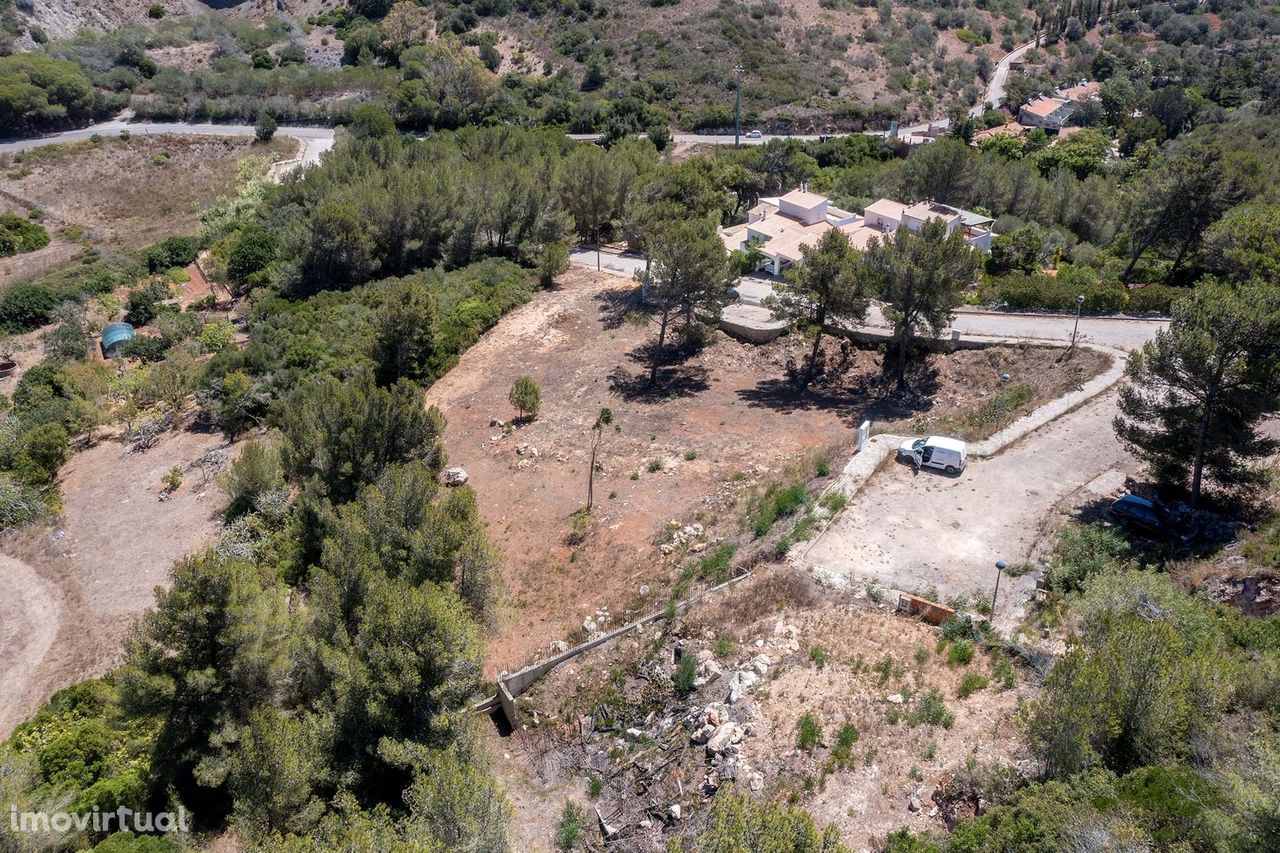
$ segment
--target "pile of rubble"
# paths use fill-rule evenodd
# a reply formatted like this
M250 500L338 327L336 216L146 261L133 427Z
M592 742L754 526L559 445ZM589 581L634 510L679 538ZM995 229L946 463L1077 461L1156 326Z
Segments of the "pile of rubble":
M610 620L610 613L608 607L602 607L583 620L582 627L587 636L588 641L595 639L603 633Z
M1202 585L1203 592L1212 600L1224 602L1233 605L1246 615L1256 617L1266 617L1280 612L1280 576L1264 572L1245 576L1220 575L1208 578Z
M678 522L673 520L668 526L671 532L667 541L661 544L660 550L663 555L669 555L687 545L689 552L698 553L706 549L708 542L704 539L705 530L702 524L698 523L681 526Z
M743 751L744 740L754 734L754 706L746 700L776 663L776 659L761 651L727 671L718 663L712 650L704 649L696 653L697 673L694 684L697 689L720 683L723 697L691 712L686 719L691 741L704 747L708 765L702 791L709 796L714 794L723 783L743 779L752 792L760 792L764 786L764 774L750 766ZM767 645L782 654L799 651L798 628L780 621L775 626L773 634ZM753 643L757 649L765 648L766 642L761 638Z

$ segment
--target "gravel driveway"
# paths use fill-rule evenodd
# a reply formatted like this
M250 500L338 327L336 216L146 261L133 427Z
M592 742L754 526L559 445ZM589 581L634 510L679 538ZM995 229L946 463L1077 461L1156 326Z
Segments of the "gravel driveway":
M821 577L837 583L870 578L883 586L908 592L936 587L942 598L979 594L990 597L995 576L994 561L1003 559L1011 565L1027 560L1040 533L1041 524L1055 504L1110 469L1135 469L1134 462L1115 439L1110 422L1116 410L1116 394L1109 392L1042 428L991 459L971 460L964 473L954 478L925 471L915 474L910 466L894 463L874 476L811 547L804 558ZM1033 576L1002 581L998 609L1001 622L1016 619L1035 582Z

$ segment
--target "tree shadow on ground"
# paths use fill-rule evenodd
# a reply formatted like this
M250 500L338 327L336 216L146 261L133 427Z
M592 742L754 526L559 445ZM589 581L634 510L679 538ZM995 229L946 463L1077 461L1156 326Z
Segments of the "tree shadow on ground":
M738 392L739 397L752 407L768 408L784 413L819 410L833 410L845 422L855 426L864 420L885 421L901 420L930 410L939 387L937 370L927 360L919 359L908 364L906 389L898 390L891 359L887 359L881 371L856 375L841 362L829 367L806 386L803 381L806 364L788 361L785 376L762 380L753 387Z
M654 307L644 303L640 295L640 289L634 282L604 289L597 294L596 299L599 306L600 318L604 328L608 330L616 330L629 321L629 317L638 313L650 318L654 312Z
M609 375L610 390L630 402L656 403L676 397L689 397L705 391L710 387L708 370L701 366L677 365L666 365L659 368L656 382L650 383L650 370L646 368L634 372L622 366L616 367Z

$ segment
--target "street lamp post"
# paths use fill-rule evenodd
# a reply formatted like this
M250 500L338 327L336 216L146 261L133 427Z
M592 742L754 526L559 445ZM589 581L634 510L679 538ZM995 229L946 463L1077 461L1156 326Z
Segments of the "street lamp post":
M995 565L997 569L997 577L993 594L991 609L991 619L994 620L996 611L996 605L1000 579L1007 566L1004 560L998 560Z
M735 79L736 83L735 90L735 149L740 148L741 122L741 80L744 69L741 65L734 67Z
M1085 297L1082 293L1076 296L1077 308L1077 314L1075 320L1071 342L1070 349L1073 353L1076 343L1079 322Z

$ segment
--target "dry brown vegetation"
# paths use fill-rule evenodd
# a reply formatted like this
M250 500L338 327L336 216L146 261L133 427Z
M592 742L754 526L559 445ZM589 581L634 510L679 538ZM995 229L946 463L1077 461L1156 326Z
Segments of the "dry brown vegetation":
M200 214L217 199L234 195L237 164L246 156L269 154L284 158L292 156L297 143L282 137L266 145L256 144L249 138L161 136L133 136L130 140L104 139L101 143L86 142L52 146L9 156L0 163L0 198L6 206L25 212L40 210L54 242L45 249L0 261L0 284L30 277L72 259L86 241L103 250L139 248L176 234L191 234L199 230Z
M151 449L141 454L109 437L72 456L60 473L59 485L63 495L62 516L52 524L43 524L6 536L0 582L0 601L14 606L0 606L0 681L20 688L0 692L0 738L37 709L57 689L103 673L120 662L122 640L136 617L153 604L153 589L167 583L173 562L205 545L220 527L225 498L214 482L187 466L210 450L226 450L228 463L240 447L228 447L220 434L183 431L164 435ZM175 466L186 470L182 486L164 497L163 474Z
M686 817L701 811L714 792L703 779L719 763L690 738L705 706L714 706L746 730L734 758L740 791L751 788L764 798L794 800L812 811L819 824L835 824L853 849L872 849L892 830L905 825L917 830L944 827L944 815L932 797L954 775L1022 760L1015 719L1018 691L1005 687L1012 670L995 675L994 661L979 651L970 663L950 663L938 628L894 613L892 603L878 603L864 592L842 593L819 587L793 567L761 566L750 579L694 608L674 624L661 624L569 663L537 685L524 701L521 733L504 743L503 771L516 781L513 794L522 849L546 849L548 837L542 813L554 814L566 797L596 806L635 849L664 849L664 835L695 833L697 822L641 824L646 814L664 816L669 802L682 803ZM682 655L709 656L725 671L685 697L671 693L668 677L674 676L673 650L679 645ZM760 683L736 704L723 706L729 675L762 653L770 660ZM922 699L935 690L946 720L922 719ZM805 714L820 728L815 742L798 749L800 720ZM966 676L987 678L989 684L961 699L960 687ZM589 797L588 778L600 780L598 797Z

